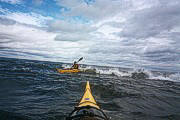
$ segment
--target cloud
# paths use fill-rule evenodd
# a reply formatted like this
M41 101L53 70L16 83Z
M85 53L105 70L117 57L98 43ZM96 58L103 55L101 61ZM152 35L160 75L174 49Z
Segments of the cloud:
M165 63L177 64L173 62L175 61L179 61L178 58L180 57L179 52L180 54L180 50L178 46L180 45L179 37L178 37L180 30L179 32L180 23L179 25L180 14L179 10L180 8L180 4L177 0L177 2L165 1L159 1L159 3L157 3L151 6L144 9L139 9L131 11L131 13L129 17L124 22L120 23L116 23L114 22L113 26L119 25L122 29L122 31L116 33L115 35L119 36L119 37L124 39L121 43L121 45L126 45L127 48L129 45L133 45L142 49L134 49L134 51L138 51L133 53L141 58L139 59L143 59L149 63L154 64L161 63ZM172 32L174 31L175 28L177 32Z
M92 31L96 30L96 28L92 26L91 25L78 23L70 22L62 20L56 20L50 23L49 24L49 31L56 32L70 32L68 33L74 32L72 33L77 32L82 32L80 33L85 32L94 32Z
M120 36L124 37L139 38L144 38L153 37L161 33L161 32L170 30L174 28L175 26L180 25L178 22L180 18L180 11L177 9L180 9L180 4L174 4L176 5L163 6L161 5L149 8L144 10L136 11L134 13L132 17L127 20L123 27L123 31L120 34Z
M5 51L1 51L1 56L6 55L4 54L9 54L9 57L21 56L22 58L21 54L23 54L23 56L25 56L30 59L30 58L34 56L36 58L35 53L38 57L39 54L44 55L44 57L46 57L50 55L50 52L48 48L49 48L51 43L54 39L55 35L53 33L49 33L45 31L39 29L33 28L19 24L7 25L0 24L0 40L1 42L0 47L6 48L6 50ZM32 53L30 56L28 55L31 53ZM16 54L15 56L13 55ZM19 52L20 51L22 52ZM42 59L42 56L41 57Z
M57 37L59 34L51 32L49 32L45 30L34 27L27 26L23 24L17 23L13 24L5 23L1 24L0 25L0 49L0 56L9 57L21 58L32 59L45 60L49 60L51 57L51 60L56 61L71 61L79 56L84 56L85 52L86 52L88 47L91 43L84 41L75 42L73 41L63 41L59 42L59 41L60 40L56 41ZM68 59L70 55L71 59ZM65 38L67 37L69 36L65 36ZM61 39L63 38L58 38Z
M12 4L21 4L22 2L22 0L0 0L0 2L4 2Z
M0 23L6 25L13 25L17 22L16 21L9 19L1 17L0 18Z
M33 0L33 3L36 5L41 5L43 2L43 0Z
M61 20L58 20L51 22L49 25L48 31L57 33L57 36L55 38L56 41L69 41L73 42L80 41L94 41L96 39L96 35L95 34L97 30L97 28L96 27L89 24L78 23Z
M94 36L87 33L64 33L62 34L58 34L55 39L55 40L60 41L73 41L71 42L75 41L73 42L80 41L91 41L95 38L92 37Z
M119 13L119 11L122 11L129 6L128 2L127 2L124 0L117 1L105 0L96 0L96 1L89 4L83 0L72 0L71 2L66 0L56 0L59 5L62 6L66 7L66 8L70 9L69 11L65 11L65 14L63 15L76 16L82 16L89 19L96 20L103 20L103 19L112 17Z
M4 18L8 19L24 24L38 26L40 27L46 25L46 23L48 20L52 20L54 18L48 17L42 16L42 15L31 12L31 13L15 12L11 12L7 10L0 10L5 13L0 15L1 19L6 19Z

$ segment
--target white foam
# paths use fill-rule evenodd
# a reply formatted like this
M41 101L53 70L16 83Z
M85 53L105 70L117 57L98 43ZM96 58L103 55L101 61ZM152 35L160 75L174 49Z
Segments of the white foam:
M163 76L159 75L160 76L150 76L149 79L153 79L164 80L170 80L170 81L172 80L168 77Z
M180 82L180 73L174 73L176 74L172 74L168 77L172 80L178 82Z
M152 71L142 69L142 70L135 69L133 72L142 72L148 75L149 77L149 79L153 79L164 80L173 81L180 82L180 73L176 73L168 75L164 75L164 74L160 72L156 73L150 72Z
M97 70L96 68L97 73L104 74L109 74L109 75L113 74L117 76L130 76L130 73L126 72L123 72L121 71L117 68L110 68L105 70L97 68Z
M66 69L67 68L71 68L73 66L69 64L62 64L62 67Z

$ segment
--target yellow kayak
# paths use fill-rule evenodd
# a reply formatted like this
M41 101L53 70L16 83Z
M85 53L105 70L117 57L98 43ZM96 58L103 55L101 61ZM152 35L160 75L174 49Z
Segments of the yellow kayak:
M84 94L79 103L75 108L66 118L66 120L109 120L109 119L105 114L100 108L97 104L91 92L90 85L89 86L89 81L87 81L85 90Z
M57 67L57 71L60 73L77 73L81 71L78 69L58 69Z
M94 69L60 69L56 68L56 70L60 73L77 73L81 72L82 73L95 74L99 74L95 72L97 71Z

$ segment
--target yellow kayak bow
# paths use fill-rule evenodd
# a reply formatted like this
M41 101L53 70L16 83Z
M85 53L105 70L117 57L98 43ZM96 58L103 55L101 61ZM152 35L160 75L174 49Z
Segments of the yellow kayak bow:
M85 90L84 94L81 99L77 107L75 107L75 108L66 118L66 120L109 120L109 119L106 115L100 108L97 104L93 96L92 95L89 83L89 81L87 81Z
M93 96L92 95L89 83L89 81L87 81L86 85L85 92L78 106L78 107L87 106L92 106L97 108L100 109L95 100Z

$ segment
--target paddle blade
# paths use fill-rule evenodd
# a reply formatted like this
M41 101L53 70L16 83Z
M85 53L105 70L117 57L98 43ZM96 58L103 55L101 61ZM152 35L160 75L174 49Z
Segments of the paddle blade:
M78 61L78 62L82 60L83 58L82 56Z

